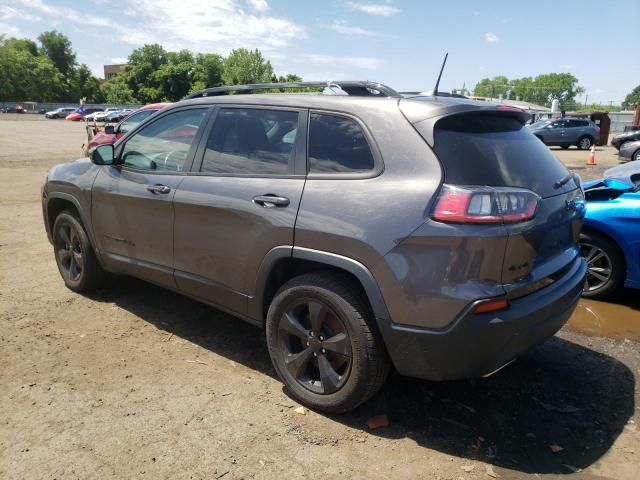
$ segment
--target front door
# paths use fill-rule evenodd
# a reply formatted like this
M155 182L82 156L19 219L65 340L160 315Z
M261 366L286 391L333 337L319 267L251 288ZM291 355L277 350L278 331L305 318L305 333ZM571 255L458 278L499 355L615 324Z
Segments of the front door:
M212 127L198 154L193 174L184 179L174 198L175 216L175 277L179 288L189 294L241 314L246 314L248 300L254 293L256 277L265 256L273 247L292 246L295 221L305 181L306 163L305 145L307 112L293 109L225 106L219 109Z
M103 168L97 176L92 189L92 222L97 243L103 257L111 269L141 277L153 282L173 287L173 224L174 220L173 199L177 189L191 165L196 142L194 140L208 108L192 108L171 111L132 133L125 141L116 148L117 164Z

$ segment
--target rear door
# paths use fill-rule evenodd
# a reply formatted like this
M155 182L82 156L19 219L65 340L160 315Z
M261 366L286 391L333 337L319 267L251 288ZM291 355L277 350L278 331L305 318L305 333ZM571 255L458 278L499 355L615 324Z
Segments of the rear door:
M191 165L196 144L196 138L209 108L191 108L170 111L137 131L117 147L116 154L120 161L118 165L103 167L97 176L92 189L92 223L96 240L103 255L114 270L134 275L156 283L175 287L173 279L173 227L174 219L173 198Z
M504 224L509 236L505 253L502 278L506 290L515 292L523 285L548 278L561 271L578 256L577 242L584 213L582 193L575 179L549 149L516 119L498 115L458 115L438 122L434 131L434 149L443 166L445 184L524 188L540 196L534 218L518 223Z
M254 293L257 274L265 256L273 247L292 246L295 221L305 182L306 164L306 134L308 113L304 110L270 107L225 106L217 110L198 150L193 171L181 184L174 198L175 220L175 277L178 287L185 292L238 313L246 314L248 300Z

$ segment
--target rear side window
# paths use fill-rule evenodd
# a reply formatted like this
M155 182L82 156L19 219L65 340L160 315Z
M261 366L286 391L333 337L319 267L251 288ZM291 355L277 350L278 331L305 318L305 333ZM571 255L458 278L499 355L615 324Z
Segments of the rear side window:
M201 171L210 173L244 175L282 175L292 172L294 149L297 133L299 112L258 109L232 108L222 108L219 113L209 136Z
M568 171L546 146L516 119L504 116L472 115L460 115L446 118L437 123L434 133L434 150L443 167L445 182L450 184L465 185L508 186L527 188L544 197L555 195L574 189L576 184L569 182L557 189L553 185L566 176Z
M359 124L353 119L336 115L312 113L310 117L309 130L309 141L308 152L310 173L322 174L333 173L361 173L373 170L375 161L363 131Z

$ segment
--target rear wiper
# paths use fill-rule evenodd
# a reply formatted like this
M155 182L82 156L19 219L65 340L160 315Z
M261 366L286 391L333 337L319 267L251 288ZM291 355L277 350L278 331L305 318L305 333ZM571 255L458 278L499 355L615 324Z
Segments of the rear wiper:
M568 173L567 175L560 180L556 182L555 181L554 188L556 189L560 188L570 181L570 180L574 178L574 174L572 173Z

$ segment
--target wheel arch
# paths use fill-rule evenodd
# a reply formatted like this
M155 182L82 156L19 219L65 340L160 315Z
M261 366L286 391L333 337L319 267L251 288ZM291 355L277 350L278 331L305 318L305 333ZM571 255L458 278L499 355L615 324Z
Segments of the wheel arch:
M622 259L624 263L624 275L626 278L627 268L628 270L627 260L624 249L620 245L617 239L613 235L606 231L591 224L583 225L581 233L594 234L603 237L607 240L611 242L614 247L616 248Z
M389 314L377 283L368 268L356 260L333 253L300 247L283 246L275 248L268 252L263 261L256 280L254 296L249 299L248 312L249 316L257 320L263 325L266 319L266 314L272 299L277 291L286 281L301 274L313 271L336 271L345 273L362 289L377 320L389 318Z
M57 217L62 211L70 209L75 211L84 227L94 252L96 248L90 224L80 205L80 202L72 195L62 192L56 192L48 195L46 206L46 219L48 232L53 236L53 226Z

